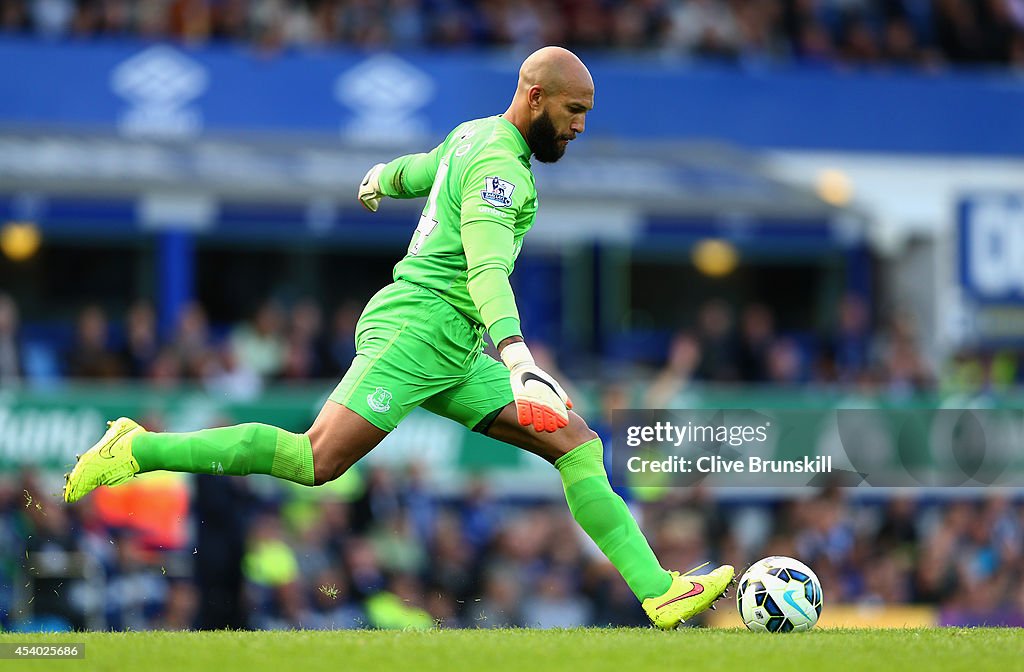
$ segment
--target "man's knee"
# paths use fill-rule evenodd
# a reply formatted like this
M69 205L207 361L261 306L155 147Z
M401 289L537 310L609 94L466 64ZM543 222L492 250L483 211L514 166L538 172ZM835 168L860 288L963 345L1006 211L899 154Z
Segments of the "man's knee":
M558 433L565 432L556 443L556 459L584 444L599 438L598 434L592 430L580 416L574 413L570 412L570 422L568 426L558 431Z
M377 445L388 433L373 425L354 412L337 403L328 401L306 434L310 441L313 456L314 474L314 485L321 485L339 477Z
M313 458L314 476L314 487L334 480L344 474L351 465L345 458L344 451L338 446L333 446L322 437L318 437L316 432L311 430L306 433L310 440Z
M344 433L326 431L324 427L313 426L306 433L310 441L313 458L314 474L314 485L318 486L334 480L343 475L368 450L360 451L353 440L344 440Z

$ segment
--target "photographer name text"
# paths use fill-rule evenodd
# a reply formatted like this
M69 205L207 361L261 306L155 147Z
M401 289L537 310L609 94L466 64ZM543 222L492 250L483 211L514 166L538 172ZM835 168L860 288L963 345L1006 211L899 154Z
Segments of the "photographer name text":
M797 460L778 460L749 456L744 459L726 459L716 455L709 455L695 458L689 458L674 456L661 459L648 459L638 456L631 456L626 463L627 470L632 473L688 473L711 474L749 473L832 473L832 456L805 457Z

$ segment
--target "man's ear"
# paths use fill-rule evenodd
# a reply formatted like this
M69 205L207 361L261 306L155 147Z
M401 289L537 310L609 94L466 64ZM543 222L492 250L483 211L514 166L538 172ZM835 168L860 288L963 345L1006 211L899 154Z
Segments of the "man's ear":
M527 98L531 109L535 111L540 109L543 105L544 91L540 85L535 85L529 88Z

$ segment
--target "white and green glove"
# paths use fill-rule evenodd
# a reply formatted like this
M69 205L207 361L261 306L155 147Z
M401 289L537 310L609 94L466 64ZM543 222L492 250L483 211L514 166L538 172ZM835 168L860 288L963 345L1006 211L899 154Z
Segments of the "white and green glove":
M375 212L378 210L379 204L384 195L380 190L379 179L385 164L381 163L375 165L367 172L359 186L358 193L358 198L362 205L370 211Z
M552 377L537 366L526 344L522 342L514 342L504 347L500 354L503 362L510 369L510 381L517 409L519 423L524 426L533 426L536 431L553 432L568 425L568 409L572 409L572 402L562 388Z

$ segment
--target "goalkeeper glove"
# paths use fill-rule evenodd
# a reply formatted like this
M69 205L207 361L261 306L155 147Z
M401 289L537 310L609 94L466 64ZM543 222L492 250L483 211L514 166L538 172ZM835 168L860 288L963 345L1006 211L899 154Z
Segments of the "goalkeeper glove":
M524 426L533 425L536 431L553 432L568 425L568 409L572 409L572 402L562 388L552 377L537 366L526 344L522 342L514 342L502 349L500 356L510 371L510 381L517 409L519 423Z
M385 195L380 191L379 178L385 164L380 163L375 165L367 172L359 186L358 193L358 198L364 207L373 212L377 212L381 198Z

